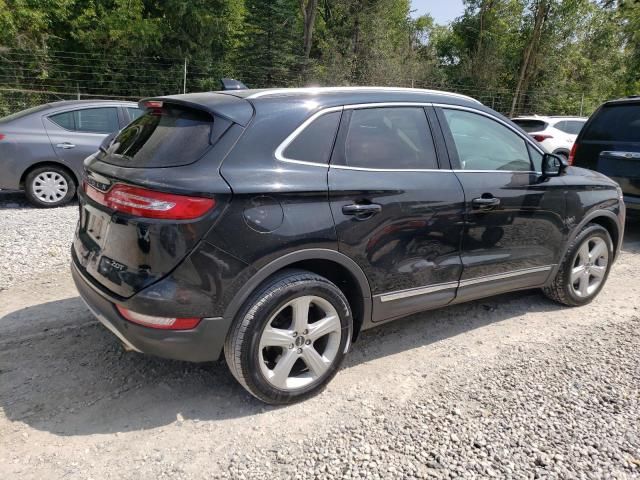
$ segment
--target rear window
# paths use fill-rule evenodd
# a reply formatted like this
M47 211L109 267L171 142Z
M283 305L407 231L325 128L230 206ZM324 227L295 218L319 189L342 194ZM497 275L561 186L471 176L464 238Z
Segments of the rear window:
M543 130L547 127L547 123L543 121L539 120L527 119L514 119L513 122L522 128L526 133L533 132L538 132Z
M561 121L555 124L554 127L555 128L569 134L574 135L578 135L585 123L585 121L571 120L567 120L565 121Z
M340 119L341 112L333 112L322 115L315 120L303 130L283 152L284 157L290 159L307 161L317 163L328 163Z
M185 165L195 162L207 151L211 144L211 133L214 119L208 113L175 105L166 105L161 109L153 109L146 112L123 129L100 156L102 161L116 165L141 168L148 167L167 167Z
M617 105L604 106L595 116L590 123L587 131L585 132L584 139L589 140L640 142L640 104Z

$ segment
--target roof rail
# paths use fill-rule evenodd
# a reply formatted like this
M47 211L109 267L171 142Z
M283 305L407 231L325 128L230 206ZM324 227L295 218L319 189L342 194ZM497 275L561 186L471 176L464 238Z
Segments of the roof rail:
M254 93L246 97L248 99L254 99L263 97L283 95L300 93L317 94L339 92L362 91L386 91L409 92L437 94L454 97L471 101L481 104L478 100L468 96L456 93L436 90L396 87L363 87L316 87L269 89Z

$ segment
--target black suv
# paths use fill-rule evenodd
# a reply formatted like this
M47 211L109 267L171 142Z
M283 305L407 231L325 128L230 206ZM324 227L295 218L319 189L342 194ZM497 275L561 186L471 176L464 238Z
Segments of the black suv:
M599 171L610 177L619 183L624 195L624 199L630 215L636 217L640 216L640 97L636 96L606 102L592 115L577 138L568 161L574 165Z
M80 217L72 249L73 275L80 293L96 316L130 349L169 358L198 362L216 360L222 351L234 376L249 392L267 403L282 404L308 397L323 387L336 373L351 344L364 329L417 312L520 289L542 288L550 298L567 305L582 305L592 300L602 288L622 241L625 210L617 184L599 173L567 166L562 159L543 152L528 135L504 117L466 96L423 90L372 88L321 88L202 93L152 98L140 103L147 111L85 161L86 177L80 196Z

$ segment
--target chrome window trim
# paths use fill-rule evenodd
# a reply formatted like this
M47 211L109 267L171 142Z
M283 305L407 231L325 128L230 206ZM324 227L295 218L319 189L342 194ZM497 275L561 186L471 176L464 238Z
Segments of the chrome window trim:
M283 152L295 139L306 128L316 119L325 114L338 111L371 108L396 107L435 107L462 110L482 115L499 123L511 130L541 154L545 153L529 138L507 123L491 114L474 108L456 105L426 102L380 102L378 103L356 104L325 108L315 113L308 118L289 135L275 150L275 156L278 161L309 166L346 170L377 172L416 172L493 173L534 173L539 175L542 173L534 170L523 171L499 170L472 170L439 168L439 169L390 169L358 167L335 165L288 158L284 156Z
M343 111L342 105L337 107L330 107L319 111L315 113L308 118L289 135L285 139L275 150L275 156L277 160L284 162L327 168L329 167L329 162L325 163L312 162L308 161L288 158L283 154L287 147L314 121L321 116L330 113Z
M397 291L384 294L375 295L374 298L378 298L383 303L400 299L432 293L453 288L457 288L459 282L448 282L446 283L438 284L425 287L420 287Z
M378 298L382 303L421 295L425 295L436 292L449 289L469 286L487 282L511 278L528 274L550 271L557 265L553 264L544 266L521 269L503 273L471 278L472 279L462 280L458 282L450 282L396 291L375 295L374 298Z

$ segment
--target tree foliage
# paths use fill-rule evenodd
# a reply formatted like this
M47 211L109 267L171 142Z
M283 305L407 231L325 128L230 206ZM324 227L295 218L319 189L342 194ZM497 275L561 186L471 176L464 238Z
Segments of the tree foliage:
M589 113L602 101L615 96L636 93L640 90L640 2L629 0L465 0L465 11L449 25L437 25L429 15L411 18L411 0L118 0L0 0L0 100L7 88L129 97L182 92L186 64L187 91L214 90L222 76L233 76L253 87L316 85L387 85L437 87L469 94L506 113Z

